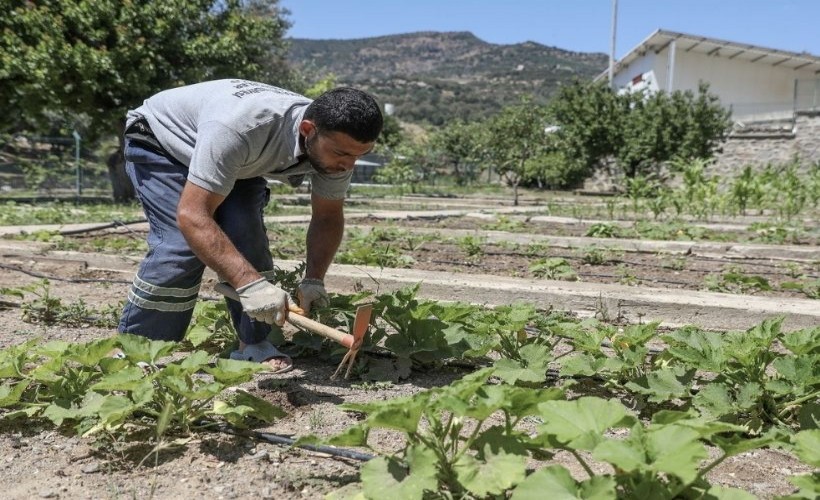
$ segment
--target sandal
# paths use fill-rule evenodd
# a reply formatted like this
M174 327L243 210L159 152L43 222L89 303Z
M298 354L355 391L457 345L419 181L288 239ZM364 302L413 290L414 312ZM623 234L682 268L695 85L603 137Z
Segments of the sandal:
M241 351L235 351L230 354L230 359L237 360L250 361L260 363L273 359L280 359L284 360L286 364L280 368L275 370L270 370L275 374L284 373L293 369L293 363L291 358L280 351L268 341L263 341L259 343L248 345Z

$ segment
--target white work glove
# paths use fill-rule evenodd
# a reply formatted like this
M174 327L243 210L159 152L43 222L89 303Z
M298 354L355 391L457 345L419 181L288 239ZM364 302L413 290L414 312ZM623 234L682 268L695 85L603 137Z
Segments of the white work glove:
M297 297L299 301L299 306L305 311L305 315L309 313L313 304L319 307L325 307L329 305L329 298L324 285L323 280L312 278L304 278L301 282L297 290Z
M287 312L292 301L285 291L269 282L264 277L237 289L241 304L245 312L254 320L282 326L286 320Z

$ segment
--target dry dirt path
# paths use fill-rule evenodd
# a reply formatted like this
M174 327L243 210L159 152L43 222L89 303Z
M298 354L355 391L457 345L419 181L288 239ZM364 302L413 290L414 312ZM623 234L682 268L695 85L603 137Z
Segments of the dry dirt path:
M383 292L421 283L420 294L429 299L494 305L529 302L541 307L572 311L585 316L605 316L611 319L620 317L632 321L659 321L670 326L693 324L704 328L726 330L748 328L768 317L783 314L787 316L784 327L788 329L820 326L820 308L816 299L776 298L630 286L601 283L588 283L504 277L498 276L399 269L333 264L326 278L329 288L340 293L351 293L362 286ZM140 258L126 256L45 250L45 245L31 242L2 240L0 244L0 253L9 264L39 261L46 267L48 263L74 262L76 266L92 271L115 271L122 274L124 280L130 280ZM289 269L298 265L297 261L277 261L279 267Z

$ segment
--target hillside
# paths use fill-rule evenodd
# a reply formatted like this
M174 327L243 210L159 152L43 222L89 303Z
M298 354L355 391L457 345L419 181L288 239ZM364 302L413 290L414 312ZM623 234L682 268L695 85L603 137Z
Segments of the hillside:
M289 60L309 77L319 78L331 73L336 75L340 83L358 86L373 93L383 102L395 104L397 116L403 121L440 124L457 117L471 119L488 115L506 104L515 102L523 95L533 95L537 101L544 102L553 94L559 84L576 78L590 79L606 68L607 56L603 54L572 52L531 42L507 45L493 44L481 40L469 32L421 32L360 39L337 40L290 39L291 46Z

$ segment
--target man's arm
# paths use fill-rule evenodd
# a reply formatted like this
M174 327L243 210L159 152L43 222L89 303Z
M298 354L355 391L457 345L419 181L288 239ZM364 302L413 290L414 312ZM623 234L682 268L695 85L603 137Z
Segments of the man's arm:
M224 201L225 197L209 191L187 181L183 190L177 210L177 222L181 231L192 250L203 263L215 271L236 289L261 278L260 274L240 253L215 221L214 214L218 206Z
M344 200L331 200L312 194L311 198L312 210L312 215L307 234L307 256L305 278L323 279L338 249L344 234L344 215L343 210Z

